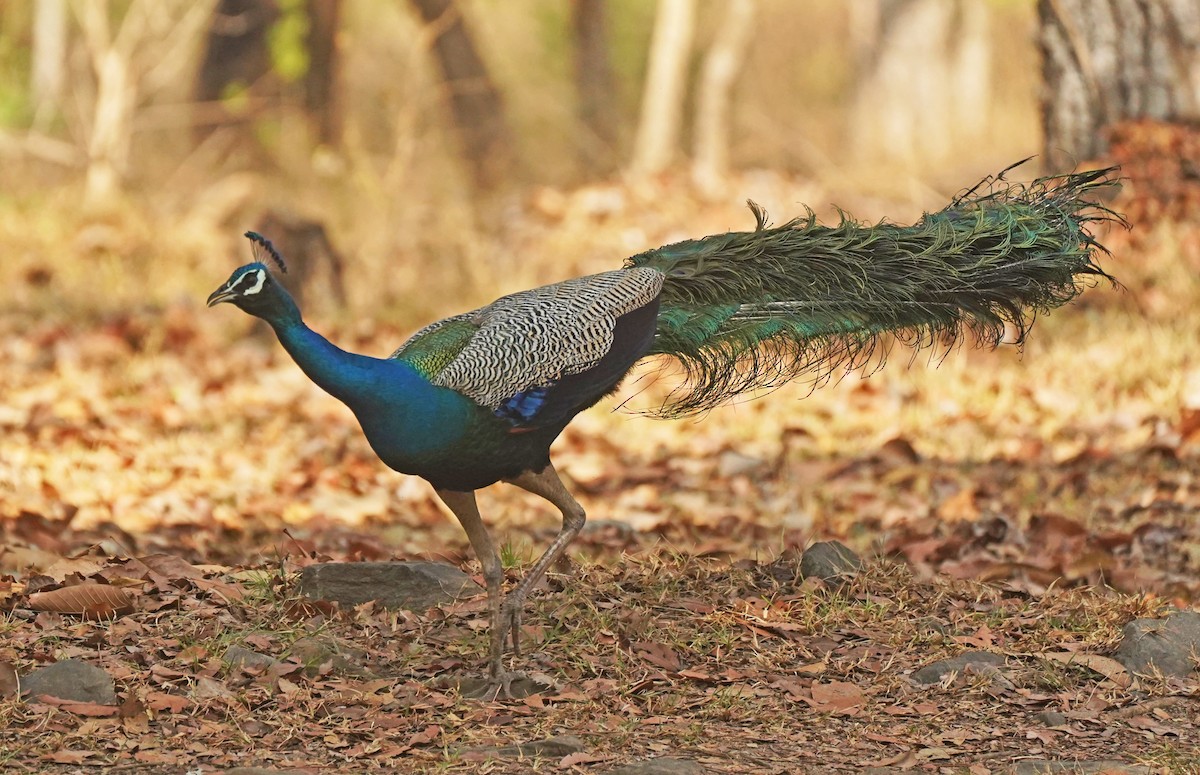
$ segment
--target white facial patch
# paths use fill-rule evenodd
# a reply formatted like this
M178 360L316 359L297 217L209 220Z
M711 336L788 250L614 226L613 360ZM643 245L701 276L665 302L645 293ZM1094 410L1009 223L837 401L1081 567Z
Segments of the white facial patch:
M241 292L243 296L256 294L260 292L264 286L266 273L263 270L259 269L253 272L256 276L255 284L252 286ZM250 273L249 273L238 281L240 285Z

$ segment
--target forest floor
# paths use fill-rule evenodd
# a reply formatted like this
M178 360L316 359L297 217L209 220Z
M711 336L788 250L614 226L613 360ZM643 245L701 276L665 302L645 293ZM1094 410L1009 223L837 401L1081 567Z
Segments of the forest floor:
M388 471L374 458L347 410L314 388L277 347L231 310L203 310L194 300L77 316L35 305L12 305L0 322L0 770L204 772L248 764L315 771L596 772L656 755L693 759L712 772L860 772L871 766L930 772L994 773L1027 759L1119 759L1165 772L1200 772L1200 683L1128 676L1109 659L1127 621L1200 602L1200 250L1189 232L1156 229L1135 245L1117 234L1110 268L1128 290L1097 289L1039 323L1024 351L955 349L943 360L902 356L867 380L852 376L813 392L801 384L693 421L659 422L599 407L580 417L556 444L555 460L589 512L591 525L573 548L573 568L554 572L530 601L522 666L551 676L559 690L512 701L464 700L446 682L481 669L487 649L483 595L429 611L336 610L299 599L295 573L320 559L435 558L478 573L461 531L423 483ZM480 498L515 579L555 531L554 513L511 488L496 487ZM115 679L118 705L17 701L11 677L69 657L91 662ZM868 559L864 572L841 590L797 578L799 551L824 538L839 538ZM922 666L973 648L1005 656L1001 674L965 672L924 688L909 679ZM110 587L91 619L48 610L31 595L84 584ZM359 325L323 327L346 349L385 355L405 336L399 328ZM583 750L535 759L489 758L483 749L564 735L581 738ZM265 668L230 664L231 645L277 659ZM30 286L49 281L30 269Z

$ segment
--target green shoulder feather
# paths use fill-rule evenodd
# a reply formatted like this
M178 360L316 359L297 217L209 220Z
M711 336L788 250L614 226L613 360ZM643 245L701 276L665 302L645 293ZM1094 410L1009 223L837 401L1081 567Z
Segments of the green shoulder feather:
M467 319L467 315L459 315L432 324L417 332L396 351L390 357L410 364L427 379L433 381L463 349L479 329L478 325Z

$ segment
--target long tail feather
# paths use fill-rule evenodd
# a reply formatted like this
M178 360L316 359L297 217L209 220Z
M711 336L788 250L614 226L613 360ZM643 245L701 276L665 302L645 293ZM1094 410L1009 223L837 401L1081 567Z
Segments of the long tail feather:
M1098 279L1116 282L1095 263L1098 252L1108 253L1091 232L1096 225L1124 219L1091 198L1095 188L1116 184L1115 168L1038 179L1026 185L1007 182L1002 171L959 196L946 208L906 227L885 222L867 226L844 215L837 226L818 225L814 214L769 228L765 211L751 202L758 229L677 243L631 257L626 266L651 266L667 275L653 354L669 355L681 363L685 378L655 415L674 417L706 411L745 391L775 387L803 375L818 381L882 359L893 340L918 349L939 345L950 348L969 333L982 345L997 346L1010 325L1021 342L1039 313L1065 304Z

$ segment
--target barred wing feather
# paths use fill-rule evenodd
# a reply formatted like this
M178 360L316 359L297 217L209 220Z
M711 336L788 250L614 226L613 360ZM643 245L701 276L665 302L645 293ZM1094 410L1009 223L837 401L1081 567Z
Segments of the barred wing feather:
M437 365L436 369L423 370L433 384L456 390L495 412L528 391L547 388L566 376L582 373L597 365L613 346L617 319L649 304L658 297L664 276L654 268L638 267L599 273L505 296L485 307L428 326L414 336L391 357L406 360L421 368L420 362Z

